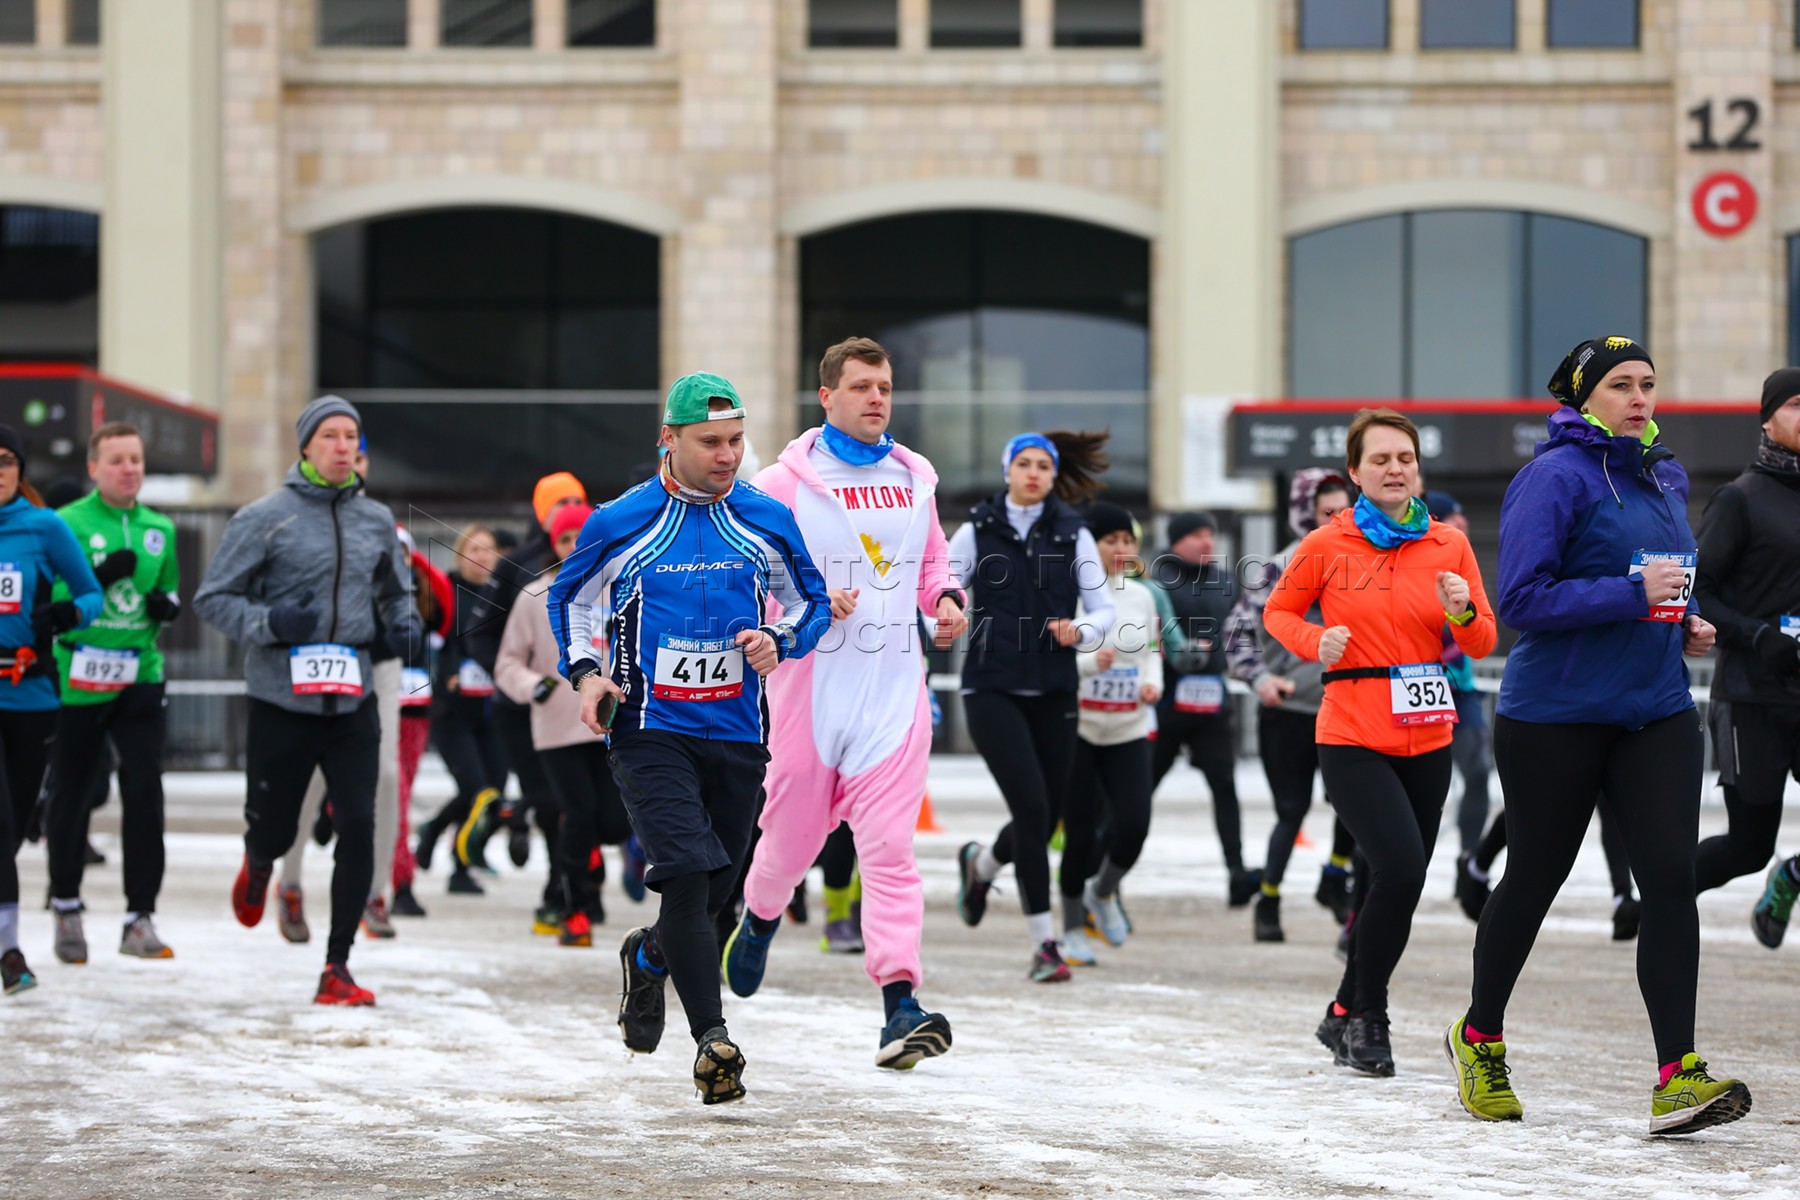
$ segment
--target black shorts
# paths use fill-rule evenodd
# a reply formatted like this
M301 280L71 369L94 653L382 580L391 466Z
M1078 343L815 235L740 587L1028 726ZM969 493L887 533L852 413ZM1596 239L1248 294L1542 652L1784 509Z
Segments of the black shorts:
M1736 787L1740 800L1752 804L1781 804L1788 776L1800 779L1800 708L1720 701L1710 705L1709 723L1722 785Z
M647 859L646 886L656 891L666 879L742 865L747 850L770 752L760 743L709 740L665 731L620 731L612 733L609 762L631 823Z

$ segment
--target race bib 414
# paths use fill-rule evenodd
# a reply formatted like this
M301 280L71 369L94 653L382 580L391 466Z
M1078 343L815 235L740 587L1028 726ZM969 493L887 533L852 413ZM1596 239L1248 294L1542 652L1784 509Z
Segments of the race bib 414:
M743 688L744 654L732 639L693 639L661 635L658 641L651 695L658 699L691 702L712 702L741 696Z

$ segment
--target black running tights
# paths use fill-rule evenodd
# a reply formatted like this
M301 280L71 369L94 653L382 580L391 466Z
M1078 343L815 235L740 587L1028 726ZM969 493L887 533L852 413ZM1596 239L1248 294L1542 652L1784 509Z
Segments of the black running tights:
M735 864L707 873L687 873L660 882L661 909L653 931L696 1042L708 1031L725 1025L720 988L720 951L711 916L727 903L740 873Z
M1259 752L1273 798L1276 823L1270 835L1262 878L1264 885L1280 887L1295 843L1312 803L1315 776L1319 763L1315 737L1317 715L1266 707L1258 713Z
M1086 881L1100 870L1102 860L1108 857L1121 874L1136 864L1147 837L1151 814L1151 748L1148 739L1138 739L1116 745L1096 746L1078 738L1069 787L1064 802L1064 850L1060 865L1060 889L1065 899L1080 899ZM1103 832L1100 825L1103 811L1110 815Z
M561 889L556 901L565 913L592 911L598 890L587 870L593 850L603 844L622 844L631 834L629 819L608 762L606 744L595 741L539 751L539 760L556 804L539 806L538 811L560 812L559 829L552 850L558 862L557 874Z
M1643 912L1636 956L1639 982L1655 1040L1658 1065L1675 1061L1693 1050L1699 944L1695 883L1695 855L1704 743L1696 712L1689 710L1634 731L1600 724L1549 725L1497 718L1495 730L1496 761L1505 795L1509 862L1504 876L1482 913L1475 946L1473 997L1468 1022L1485 1033L1502 1034L1506 1007L1544 918L1574 864L1598 795L1604 793L1617 819L1642 894Z
M992 849L997 861L1013 864L1026 916L1050 912L1050 874L1047 843L1061 812L1076 740L1077 696L1073 691L1022 696L1003 692L974 692L962 698L970 736L1001 792L1012 818L996 837Z
M1361 747L1321 744L1318 749L1322 777L1336 810L1356 839L1360 875L1367 875L1366 893L1360 902L1337 1002L1355 1015L1386 1021L1389 981L1409 941L1412 918L1424 886L1426 870L1435 842L1454 762L1450 745L1415 757L1389 756Z
M58 719L58 708L39 711L0 712L0 781L6 794L0 796L0 875L0 905L19 902L19 884L15 858L29 820L38 802L51 741Z

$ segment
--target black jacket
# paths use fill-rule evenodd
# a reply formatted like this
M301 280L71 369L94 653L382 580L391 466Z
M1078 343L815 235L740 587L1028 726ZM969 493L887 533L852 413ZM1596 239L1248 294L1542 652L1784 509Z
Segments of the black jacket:
M1043 512L1022 541L1007 518L1004 493L999 493L972 509L977 558L970 576L968 652L963 664L963 686L978 691L1073 692L1079 687L1076 651L1058 644L1047 628L1051 619L1075 617L1080 593L1075 569L1077 541L1084 524L1079 513L1054 496L1047 498Z
M1759 639L1783 636L1779 628L1782 615L1800 615L1800 481L1753 465L1735 480L1719 489L1711 499L1697 531L1698 553L1695 588L1700 615L1718 628L1719 663L1712 684L1712 696L1725 701L1800 707L1800 675L1777 678L1753 649Z
M547 533L539 529L505 557L498 561L482 593L486 608L479 618L467 628L465 638L466 652L492 674L508 616L521 591L555 564L552 547ZM462 606L459 600L459 620Z
M1225 641L1226 620L1239 593L1231 569L1217 562L1194 566L1167 552L1149 564L1148 579L1167 593L1187 645L1181 650L1168 649L1164 657L1176 675L1191 674L1227 675L1228 668Z

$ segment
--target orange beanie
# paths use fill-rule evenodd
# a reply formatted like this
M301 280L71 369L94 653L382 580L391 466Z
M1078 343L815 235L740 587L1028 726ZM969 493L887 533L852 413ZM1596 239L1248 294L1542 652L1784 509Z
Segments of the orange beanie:
M539 525L543 526L550 514L552 507L559 501L572 496L586 504L587 497L584 487L576 477L567 472L559 472L541 478L534 487L532 503Z

